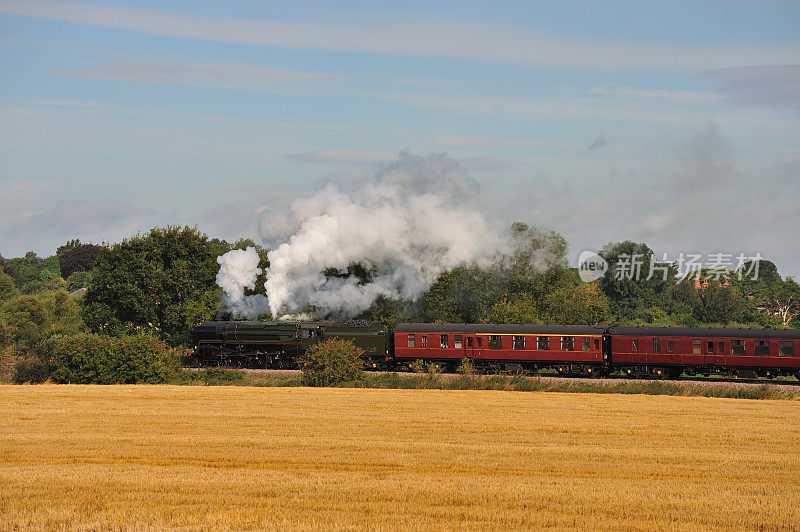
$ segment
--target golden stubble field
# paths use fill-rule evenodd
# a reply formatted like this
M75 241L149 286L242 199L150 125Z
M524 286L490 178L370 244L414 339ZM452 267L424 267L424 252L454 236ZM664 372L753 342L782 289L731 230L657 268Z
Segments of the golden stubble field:
M143 386L0 386L0 529L41 529L187 528L194 529L331 528L558 528L691 529L704 528L790 530L800 528L800 401L761 401L658 396L469 391Z

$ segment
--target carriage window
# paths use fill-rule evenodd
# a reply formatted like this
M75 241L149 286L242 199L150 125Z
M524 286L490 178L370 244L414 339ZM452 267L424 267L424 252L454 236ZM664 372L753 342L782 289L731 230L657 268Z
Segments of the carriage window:
M441 348L448 348L448 335L441 335L440 340L440 344Z
M476 344L478 348L482 348L482 338L480 337L476 337Z
M631 345L632 351L638 351L639 348L639 344L638 339L635 339L633 340Z
M718 344L718 351L721 355L722 354L725 352L725 345L723 341L719 341Z
M660 338L654 338L652 342L652 353L660 353Z
M550 348L550 338L547 336L541 336L537 337L537 349L540 350L549 350Z
M693 354L698 355L702 354L702 340L698 339L694 339L693 342Z
M582 350L585 351L589 351L591 347L590 339L588 337L584 337L582 340Z
M513 336L513 349L518 350L524 350L526 346L525 337L526 336Z
M707 344L707 350L709 353L713 353L714 351L714 342L712 341L708 341Z
M502 337L499 335L491 335L489 336L488 347L490 349L502 349Z
M574 351L574 337L570 336L561 337L561 351Z
M795 350L794 341L779 341L779 356L795 356Z
M427 336L421 336L421 343L422 347L426 347L427 345Z
M667 352L674 353L674 341L670 340L668 340L667 343Z
M454 335L454 348L459 349L463 348L462 339L462 335Z
M745 344L744 340L731 340L731 355L745 355Z
M473 338L471 337L467 337L467 347L473 347Z
M770 352L770 348L769 341L763 340L755 340L755 355L760 356L769 356Z
M311 337L310 334L311 331L308 329L303 329L302 332L302 338L309 338Z
M599 350L600 348L600 340L599 338L595 338L593 341L595 350Z
M410 348L414 348L415 346L415 334L408 334L408 347Z

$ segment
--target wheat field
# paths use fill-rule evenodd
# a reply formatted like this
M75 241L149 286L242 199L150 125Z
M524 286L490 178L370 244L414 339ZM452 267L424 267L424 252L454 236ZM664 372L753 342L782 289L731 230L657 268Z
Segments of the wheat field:
M472 391L149 386L40 386L0 386L0 529L257 529L534 528L694 529L703 528L788 530L800 528L800 402L652 396Z

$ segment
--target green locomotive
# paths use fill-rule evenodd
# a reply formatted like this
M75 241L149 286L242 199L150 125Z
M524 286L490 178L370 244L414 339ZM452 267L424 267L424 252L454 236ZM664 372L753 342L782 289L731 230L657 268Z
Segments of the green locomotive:
M192 329L193 358L197 365L276 369L297 369L297 360L311 345L329 338L341 338L349 340L364 350L366 366L374 368L384 368L390 358L392 334L380 323L361 322L309 321L207 321Z

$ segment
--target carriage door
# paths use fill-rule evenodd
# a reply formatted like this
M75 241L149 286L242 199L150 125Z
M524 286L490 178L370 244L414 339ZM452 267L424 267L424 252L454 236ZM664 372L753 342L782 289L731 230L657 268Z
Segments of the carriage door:
M463 356L471 359L475 357L476 339L474 334L464 334L464 354Z
M704 363L708 366L712 366L716 364L717 351L717 347L716 343L713 338L705 338L701 339L702 344L705 355Z

